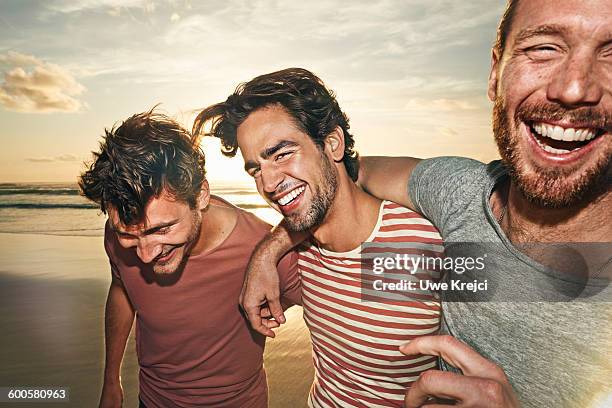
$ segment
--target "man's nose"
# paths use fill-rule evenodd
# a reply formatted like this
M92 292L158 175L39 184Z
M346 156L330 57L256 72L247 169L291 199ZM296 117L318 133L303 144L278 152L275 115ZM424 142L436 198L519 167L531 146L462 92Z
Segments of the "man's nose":
M592 53L586 50L581 50L570 55L559 67L554 73L550 84L547 91L547 98L567 107L592 106L599 103L603 95L603 89L605 85L602 80L596 56Z
M283 180L283 176L282 172L277 169L274 165L261 166L261 179L262 185L264 192L269 193L273 193L282 182Z
M149 263L153 261L157 256L161 254L162 250L162 245L158 243L153 241L150 237L143 237L145 238L140 238L136 247L136 251L139 258L145 263Z

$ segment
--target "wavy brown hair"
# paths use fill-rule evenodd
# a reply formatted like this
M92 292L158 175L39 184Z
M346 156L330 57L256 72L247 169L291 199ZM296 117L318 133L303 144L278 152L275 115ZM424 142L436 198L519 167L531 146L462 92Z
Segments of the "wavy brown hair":
M343 161L349 175L353 180L357 180L358 172L358 155L354 148L354 140L349 130L349 120L345 113L341 110L333 92L329 90L319 78L310 71L300 68L289 68L283 70L259 76L248 82L240 84L232 94L225 101L212 105L200 112L194 123L193 132L195 136L214 136L221 139L223 155L234 157L238 149L237 138L237 129L252 112L273 105L280 105L290 114L298 128L310 136L317 146L322 147L327 136L339 125L344 134L345 148ZM209 121L211 126L209 133L202 132Z
M153 109L147 112L133 115L118 126L105 130L105 135L100 144L100 150L93 153L94 159L79 179L79 186L84 196L100 205L101 210L106 213L110 205L116 209L122 222L128 226L142 222L146 205L151 198L159 196L164 190L178 200L186 202L194 209L205 177L205 158L201 149L194 142L189 133L176 122L163 114L155 113Z

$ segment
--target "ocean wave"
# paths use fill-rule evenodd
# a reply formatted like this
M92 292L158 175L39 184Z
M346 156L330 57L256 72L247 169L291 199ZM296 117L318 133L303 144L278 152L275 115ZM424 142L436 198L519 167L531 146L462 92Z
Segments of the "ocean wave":
M77 188L49 188L25 187L11 186L8 188L0 187L0 196L7 195L80 195L80 190ZM216 189L213 187L211 192L214 194L223 195L256 195L258 194L256 190L250 190L228 189L224 188Z
M29 209L99 209L98 205L94 203L0 203L0 208L6 208Z
M79 195L80 193L79 189L67 188L8 188L6 189L0 188L0 196L5 195L33 195L31 194L40 195Z
M94 203L0 203L0 208L32 209L99 209L98 205ZM270 208L265 204L254 204L243 203L235 205L246 210L264 208Z

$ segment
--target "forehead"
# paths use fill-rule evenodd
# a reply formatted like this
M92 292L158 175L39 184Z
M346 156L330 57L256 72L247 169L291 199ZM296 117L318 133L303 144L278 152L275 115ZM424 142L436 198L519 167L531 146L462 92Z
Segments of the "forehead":
M251 157L254 155L259 155L265 150L273 146L282 141L290 141L299 144L306 144L310 143L314 144L308 135L299 128L290 114L284 108L274 105L259 109L251 113L243 123L237 128L237 139L238 145L244 157Z
M612 35L612 1L608 0L519 0L512 23L509 39L513 39L523 31L534 29L540 26L554 26L562 29L564 35L584 36L588 38L595 36L607 36L608 40Z
M132 225L125 225L120 219L118 211L113 207L109 205L108 212L109 219L116 230L127 231L136 231L145 230L153 226L171 221L176 219L186 212L190 210L188 203L177 199L165 191L160 196L151 198L145 207L144 219L139 223Z

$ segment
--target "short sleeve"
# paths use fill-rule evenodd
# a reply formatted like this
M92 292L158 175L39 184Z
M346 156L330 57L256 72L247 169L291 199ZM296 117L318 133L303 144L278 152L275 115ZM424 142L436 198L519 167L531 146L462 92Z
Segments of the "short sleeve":
M301 281L298 270L298 256L295 251L291 251L281 259L278 265L279 281L281 301L284 310L294 305L301 305Z
M105 227L104 238L104 245L107 256L108 257L111 271L111 274L114 279L121 281L121 277L118 269L113 259L115 258L115 251L114 249L118 243L113 232L110 227L107 220Z
M461 207L466 198L471 198L470 192L474 191L473 184L482 178L475 175L482 173L485 169L485 164L472 159L460 157L438 157L421 161L414 169L409 180L408 187L409 196L417 211L427 218L442 232L448 221Z

